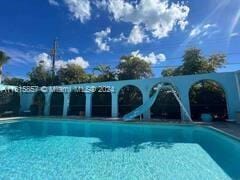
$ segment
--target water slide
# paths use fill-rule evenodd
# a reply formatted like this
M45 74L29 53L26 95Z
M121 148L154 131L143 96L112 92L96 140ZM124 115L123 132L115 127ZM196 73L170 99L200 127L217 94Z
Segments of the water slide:
M169 87L171 92L172 92L179 104L181 108L185 114L189 121L192 121L192 119L185 107L180 99L177 94L175 90L171 87Z
M189 121L192 121L191 117L184 106L177 94L175 90L170 86L164 86L160 84L157 87L157 88L156 92L152 95L150 99L142 105L131 112L123 116L123 120L126 121L131 121L138 116L142 115L144 113L149 109L150 109L152 105L153 105L156 100L159 93L161 89L162 88L166 88L170 89L170 92L174 95L180 106L186 115Z
M156 92L152 95L150 99L142 105L131 112L123 116L123 120L126 121L130 121L134 119L135 117L139 116L147 111L154 103L158 95L160 90L161 90L162 85L159 84L157 87L157 88Z

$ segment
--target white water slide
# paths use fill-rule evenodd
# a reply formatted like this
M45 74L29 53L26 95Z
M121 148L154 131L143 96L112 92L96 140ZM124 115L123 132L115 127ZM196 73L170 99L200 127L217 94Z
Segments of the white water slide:
M170 92L172 92L179 104L182 109L186 115L189 121L193 121L192 120L189 114L186 110L186 109L182 103L180 99L174 89L170 86L165 86L161 84L159 84L155 93L151 96L149 100L147 101L142 105L137 108L131 112L123 116L123 120L126 121L131 121L135 118L143 114L149 109L150 109L156 100L159 93L162 88L166 88L170 90Z

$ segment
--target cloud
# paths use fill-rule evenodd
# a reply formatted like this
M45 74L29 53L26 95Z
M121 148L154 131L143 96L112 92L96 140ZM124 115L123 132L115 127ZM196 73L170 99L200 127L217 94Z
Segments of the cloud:
M240 35L238 32L234 32L230 34L230 37L235 37Z
M111 38L109 36L108 40L109 38L109 41L114 42L119 42L124 41L129 39L122 33L117 37Z
M142 43L146 38L147 40L147 37L144 33L144 32L139 25L135 25L131 31L131 32L128 38L128 43L135 44L137 44Z
M124 0L109 0L108 5L108 10L111 14L114 20L119 21L125 22L133 24L133 28L132 33L134 30L134 28L141 26L144 30L151 33L154 38L160 39L168 36L170 32L174 30L174 28L178 26L183 31L188 23L187 18L190 10L189 7L182 3L172 3L170 4L168 0L145 0L135 1L131 3Z
M85 60L81 57L80 56L73 59L70 59L66 61L62 60L57 60L55 63L55 65L56 69L60 69L60 68L68 66L66 65L69 64L75 64L80 66L85 69L85 68L89 67L89 62ZM47 53L42 53L40 54L35 57L36 63L37 65L42 64L47 69L51 69L52 63L52 61L50 57Z
M95 33L95 42L97 45L100 51L108 51L110 50L110 46L109 43L112 42L121 42L125 41L131 44L137 44L141 43L146 40L147 41L149 41L149 38L145 35L143 30L140 26L136 25L135 25L133 29L131 31L129 37L127 37L122 33L118 36L116 37L112 37L110 36L111 32L111 28L107 27L106 29Z
M7 40L2 40L1 42L8 45L17 46L26 47L30 47L30 46L24 43L20 42L15 42Z
M52 63L52 61L50 57L47 53L42 53L40 54L35 57L36 63L38 65L43 64L46 69L51 69Z
M95 42L97 45L100 51L109 51L110 49L110 45L109 47L108 43L111 39L112 38L108 38L108 36L111 32L111 28L107 27L106 29L99 32L96 32L95 35Z
M156 54L153 52L152 52L145 56L142 54L141 54L139 50L135 51L134 51L130 54L136 57L140 57L139 58L144 60L145 61L154 65L155 64L159 64L157 63L162 62L166 60L166 56L163 54L162 53Z
M94 5L98 8L102 9L106 9L108 5L108 4L107 0L95 0L94 3Z
M27 49L25 48L30 49L35 49L42 50L46 50L48 49L41 45L34 45L28 44L21 42L13 41L5 40L0 41L4 44L7 44L5 45L13 47L13 49Z
M71 47L67 50L70 50L68 51L76 54L79 54L79 50L77 48Z
M55 6L59 6L59 3L55 0L48 0L49 4Z
M85 21L90 20L91 16L91 10L90 1L88 0L64 0L65 4L67 5L69 10L72 14L73 18L78 19L76 20L80 20L81 23L87 22Z
M215 24L205 24L203 25L197 26L191 30L190 35L189 33L189 37L193 38L198 37L204 37L209 36L209 37L215 33L219 31L215 29L217 29L217 25Z
M11 57L11 59L9 61L10 64L15 65L23 64L24 65L29 65L29 63L33 63L33 60L37 53L38 55L38 52L34 51L27 50L29 51L17 49L16 48L12 48L0 47L0 50L4 51L7 55Z
M81 57L76 57L76 58L68 60L67 63L68 64L75 64L80 66L85 69L85 68L89 67L89 62L85 60Z

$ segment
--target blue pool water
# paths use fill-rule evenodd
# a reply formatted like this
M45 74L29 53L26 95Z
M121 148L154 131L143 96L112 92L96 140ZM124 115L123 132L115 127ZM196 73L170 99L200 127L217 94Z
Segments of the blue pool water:
M30 119L4 123L0 123L0 179L104 179L179 179L240 179L240 142L211 129L193 126L184 126L162 125L125 124L105 122L94 122L58 121Z

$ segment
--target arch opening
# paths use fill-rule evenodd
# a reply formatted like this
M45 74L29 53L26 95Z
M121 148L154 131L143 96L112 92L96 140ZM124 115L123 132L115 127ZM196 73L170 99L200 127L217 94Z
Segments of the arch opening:
M154 103L151 108L151 118L154 119L169 119L180 120L181 118L181 109L179 104L176 98L169 88L166 86L171 86L175 91L175 88L169 83L162 83L165 87L166 85L165 89L164 86L160 91L155 102ZM152 89L150 93L150 97L156 91L154 90L157 85L155 85Z
M200 121L202 120L201 116L204 114L208 114L212 117L214 121L220 121L225 120L228 118L227 109L227 105L225 93L224 89L221 86L218 82L211 80L202 80L192 85L189 92L190 106L191 111L192 119L196 121Z
M10 91L0 91L0 116L4 117L11 116L15 116L19 115L20 105L20 97L19 93Z
M37 92L36 92L33 98L33 102L30 108L31 110L31 114L35 116L37 115L38 116L44 115L45 98L45 96L43 92L39 91Z
M132 111L143 104L143 96L141 91L138 87L131 85L129 85L124 87L119 91L118 98L118 108L119 116L121 117L128 113Z
M97 89L92 95L92 116L95 117L111 117L112 98L111 92L101 92Z
M64 100L64 96L62 92L53 92L51 96L50 107L50 115L56 116L63 115L63 110Z
M85 115L85 110L86 98L85 93L81 92L71 92L70 97L69 108L68 115L72 115L83 116Z

